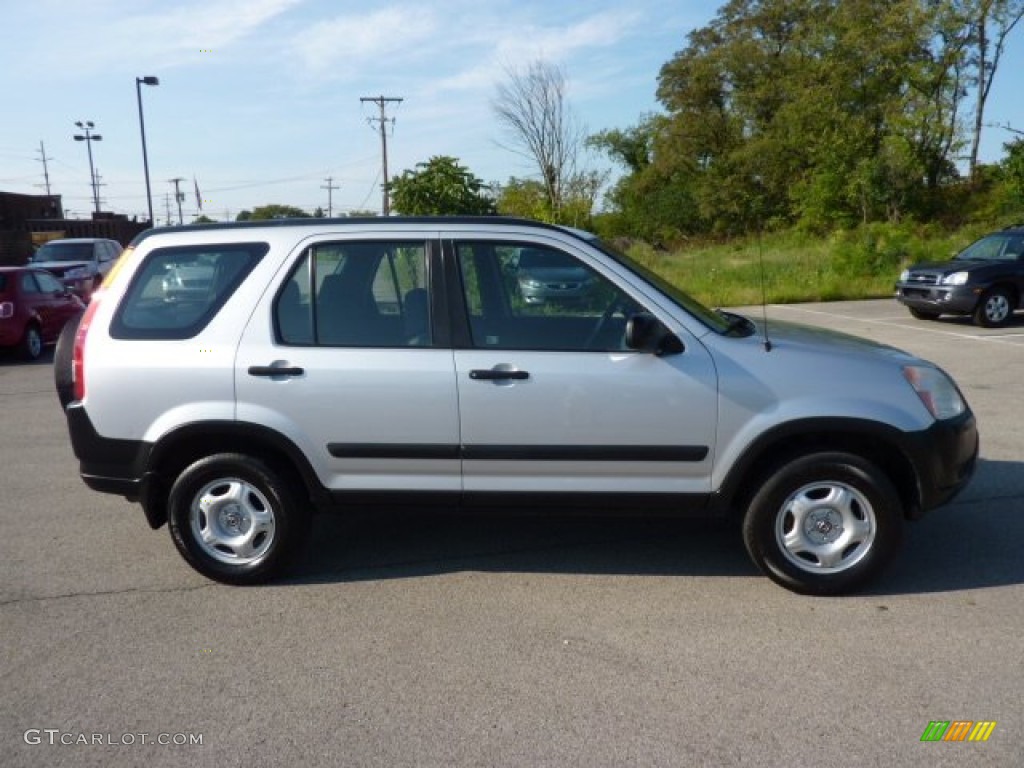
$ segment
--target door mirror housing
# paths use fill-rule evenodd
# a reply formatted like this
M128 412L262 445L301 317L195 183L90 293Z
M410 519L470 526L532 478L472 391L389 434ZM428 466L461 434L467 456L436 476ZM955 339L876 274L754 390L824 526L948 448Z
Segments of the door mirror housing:
M685 348L681 340L660 321L650 313L642 312L630 317L627 323L625 333L625 343L627 348L642 352L649 352L659 356L682 353Z

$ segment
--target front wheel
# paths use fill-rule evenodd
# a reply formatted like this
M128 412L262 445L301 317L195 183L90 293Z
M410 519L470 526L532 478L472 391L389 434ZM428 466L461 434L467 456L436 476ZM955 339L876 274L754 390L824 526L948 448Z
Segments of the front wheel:
M993 288L983 295L974 312L974 320L977 325L989 328L1001 326L1007 322L1013 311L1013 304L1009 292L1003 288Z
M253 584L267 581L279 573L289 562L304 540L309 526L309 512L299 502L291 486L275 471L261 461L247 455L226 453L206 457L187 467L172 484L168 500L168 520L171 536L179 552L194 569L211 579L230 584Z
M881 571L898 548L902 531L902 504L890 481L875 465L855 455L842 453L817 453L800 457L781 467L753 497L743 522L744 543L755 564L775 582L795 592L819 595L841 594L860 586Z

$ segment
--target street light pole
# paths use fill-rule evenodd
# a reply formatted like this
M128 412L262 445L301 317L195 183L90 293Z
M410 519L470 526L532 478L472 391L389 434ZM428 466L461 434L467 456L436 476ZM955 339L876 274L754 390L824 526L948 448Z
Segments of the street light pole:
M74 135L74 140L79 141L85 141L87 146L90 169L90 178L93 191L94 207L95 212L99 214L100 210L98 187L93 164L93 158L91 150L91 143L94 141L102 141L102 136L98 134L91 134L91 129L95 127L93 121L76 121L75 125L84 131L84 135L78 134Z
M138 108L145 176L149 221L151 227L155 225L152 200L145 129L141 96L141 84L145 84L151 86L155 86L159 85L159 79L154 76L146 76L141 78L135 77L136 84Z

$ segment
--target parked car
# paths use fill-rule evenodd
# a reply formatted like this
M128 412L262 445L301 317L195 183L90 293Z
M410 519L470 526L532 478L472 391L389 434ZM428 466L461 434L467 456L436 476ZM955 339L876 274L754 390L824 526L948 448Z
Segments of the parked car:
M541 304L549 302L582 301L588 297L594 285L589 273L576 262L556 252L544 249L523 248L518 255L516 266L516 276L522 298L528 304Z
M949 261L917 264L902 272L896 285L896 299L909 308L911 315L918 319L933 320L944 314L971 316L978 326L996 327L1006 324L1017 309L1024 308L1024 227L1013 227L981 237Z
M48 270L62 280L67 287L81 297L84 301L88 301L93 291L97 289L123 250L120 244L114 240L91 238L69 238L48 241L37 250L30 260L31 265Z
M55 358L55 379L82 477L89 487L137 501L154 530L167 523L175 546L190 565L210 578L239 585L271 579L295 556L308 529L310 509L347 510L400 505L473 509L640 512L737 518L748 553L769 578L800 593L831 594L852 590L877 574L897 549L903 524L956 496L972 475L979 445L975 418L953 380L932 363L855 337L773 323L770 343L754 320L709 309L588 233L511 218L388 218L226 224L151 230L138 236L80 322L63 333ZM551 302L540 311L515 299L514 258L532 250L583 275L603 302ZM167 266L201 262L214 270L208 289L183 301L165 300Z
M84 304L51 274L41 269L22 267L0 267L0 347L16 348L22 357L29 360L35 360L41 355L44 345L55 343L66 322L84 309Z

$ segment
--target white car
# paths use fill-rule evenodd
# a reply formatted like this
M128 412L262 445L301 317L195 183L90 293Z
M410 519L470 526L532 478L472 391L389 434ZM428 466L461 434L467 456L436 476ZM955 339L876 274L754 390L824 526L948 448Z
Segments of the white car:
M122 247L117 241L99 238L65 238L47 241L34 253L29 263L33 266L47 270L60 279L65 286L85 301L89 300L93 292L97 289L122 252Z
M150 230L139 236L77 326L63 337L54 362L58 386L83 479L90 487L139 501L152 528L168 523L175 544L193 568L228 584L264 582L289 562L306 534L311 509L346 510L380 504L528 510L569 508L737 517L751 558L776 582L797 591L827 595L851 590L876 574L897 549L903 522L951 499L970 479L979 447L975 419L955 384L938 367L902 352L847 336L793 326L773 325L770 344L752 320L711 311L586 233L527 221L492 217L281 221ZM523 300L514 261L526 250L537 263L574 264L592 287L586 302L545 302L539 307ZM202 264L204 289L169 301L167 272Z

